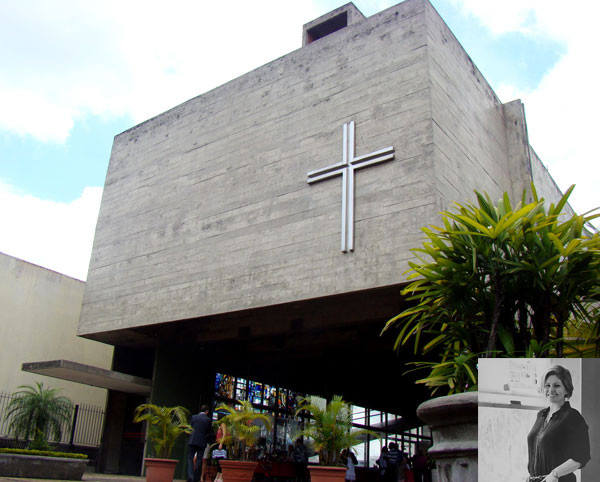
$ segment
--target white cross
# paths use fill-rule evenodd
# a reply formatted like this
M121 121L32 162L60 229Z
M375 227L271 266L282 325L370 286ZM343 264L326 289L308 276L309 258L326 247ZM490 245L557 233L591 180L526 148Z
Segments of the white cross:
M342 161L327 167L312 171L307 174L307 180L309 184L330 178L342 174L342 210L341 233L341 252L353 251L354 247L354 171L372 165L394 159L394 147L388 147L363 156L355 157L355 132L354 121L343 124L343 157Z

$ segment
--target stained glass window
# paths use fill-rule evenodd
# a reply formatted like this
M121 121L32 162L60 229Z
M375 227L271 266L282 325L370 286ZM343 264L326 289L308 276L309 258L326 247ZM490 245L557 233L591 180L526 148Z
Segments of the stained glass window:
M249 381L249 388L248 399L251 403L255 404L262 405L263 401L262 394L262 384L254 381Z
M218 374L216 384L216 391L218 396L231 399L233 395L234 384L235 378L229 375L222 374Z
M250 401L258 411L271 415L273 419L273 429L269 434L263 428L260 435L266 438L269 449L276 457L280 456L285 457L297 434L305 422L306 413L296 417L297 408L306 395L292 390L229 375L217 373L215 380L215 394L218 401L233 404L235 400ZM353 422L357 428L367 427L381 434L381 440L369 438L360 447L356 447L360 465L372 466L379 455L382 446L396 440L407 454L412 455L419 444L424 447L431 445L431 433L424 434L423 429L394 432L389 428L401 417L397 415L357 406L353 406ZM325 406L326 400L318 397L312 397L310 402Z
M236 382L236 387L235 398L238 400L247 400L247 382L246 380L242 378L238 378Z
M287 402L287 410L293 413L297 410L300 400L303 396L296 392L290 390L288 391Z

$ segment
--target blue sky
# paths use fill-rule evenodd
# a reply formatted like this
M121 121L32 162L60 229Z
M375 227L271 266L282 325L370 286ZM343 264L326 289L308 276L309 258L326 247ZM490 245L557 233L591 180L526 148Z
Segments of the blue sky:
M341 1L275 0L212 2L177 0L168 3L155 1L4 0L0 5L0 153L0 251L84 280L86 276L95 223L114 136L140 122L300 47L302 25L346 2ZM578 184L571 201L579 213L600 205L599 172L594 113L599 111L600 103L594 93L597 74L592 58L597 57L594 22L600 12L595 0L578 2L578 8L565 9L562 2L550 0L507 0L501 3L489 0L435 0L431 1L503 102L519 98L525 102L530 142L561 188ZM398 2L381 0L355 0L355 4L367 17Z

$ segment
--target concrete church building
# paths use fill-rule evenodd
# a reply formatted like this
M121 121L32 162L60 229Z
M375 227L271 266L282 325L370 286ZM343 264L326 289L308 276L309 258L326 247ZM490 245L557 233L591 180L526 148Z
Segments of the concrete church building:
M529 145L523 106L519 100L503 105L428 0L408 0L366 19L351 2L304 26L303 47L116 136L105 185L79 327L79 335L116 346L112 370L152 380L151 402L184 405L194 412L201 403L214 401L217 372L325 397L338 393L359 406L402 415L404 427L416 426L415 408L429 396L402 373L411 353L393 353L393 337L379 337L384 322L401 310L400 291L413 249L421 243L423 226L440 221L439 213L453 203L474 200L473 189L486 191L495 199L507 190L515 199L534 181L541 195L554 200L560 193ZM122 472L132 410L145 397L110 390L101 469Z

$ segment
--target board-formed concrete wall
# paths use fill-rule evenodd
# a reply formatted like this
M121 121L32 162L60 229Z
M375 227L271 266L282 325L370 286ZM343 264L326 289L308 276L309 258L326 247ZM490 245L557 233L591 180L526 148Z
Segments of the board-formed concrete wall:
M496 194L512 188L503 106L427 0L410 0L331 34L133 128L115 137L96 233L79 330L84 335L399 284L422 234L421 227L439 219L438 212L452 201L471 199L473 188ZM396 159L356 172L355 251L345 255L340 250L341 178L306 184L307 172L342 161L342 123L356 121L356 154L360 155L393 145Z
M65 359L110 369L113 350L111 346L77 337L76 333L83 297L85 283L80 281L13 257L0 253L0 338L2 345L0 352L0 391L13 392L21 385L34 385L38 381L49 387L61 389L61 395L67 396L75 403L92 404L104 408L107 390L21 371L21 365L25 362L32 362Z
M532 173L532 178L539 196L544 198L548 206L551 204L557 205L563 194L538 156L533 149L530 150ZM563 211L566 216L573 216L575 213L571 206L567 203Z
M496 196L510 186L510 177L507 167L507 152L505 126L502 105L490 87L449 29L430 4L426 4L428 44L434 143L435 184L440 196L441 208L446 209L453 201L473 199L473 189L478 188L488 191L492 196Z

